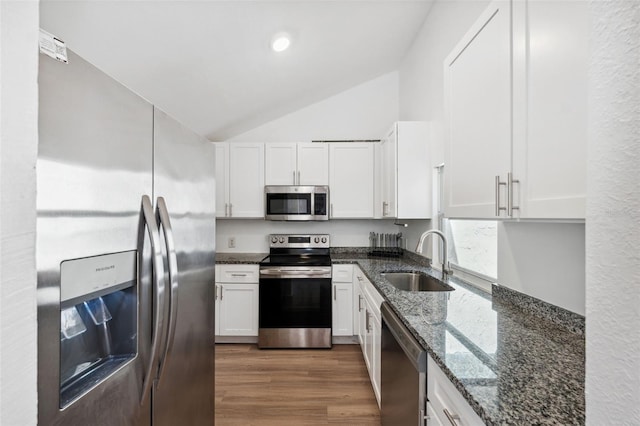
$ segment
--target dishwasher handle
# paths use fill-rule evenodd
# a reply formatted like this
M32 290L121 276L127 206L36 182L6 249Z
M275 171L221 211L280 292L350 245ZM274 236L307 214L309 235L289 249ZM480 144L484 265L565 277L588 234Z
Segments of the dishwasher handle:
M383 302L381 306L381 312L383 327L387 326L389 330L394 337L413 365L418 372L426 372L426 351L412 335L398 317L392 310L387 302Z

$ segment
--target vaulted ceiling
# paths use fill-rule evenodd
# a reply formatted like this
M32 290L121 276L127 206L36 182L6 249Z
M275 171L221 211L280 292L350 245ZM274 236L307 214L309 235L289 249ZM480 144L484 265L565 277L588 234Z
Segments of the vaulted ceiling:
M358 84L396 69L429 12L432 0L366 0L210 1L77 0L71 1L41 0L41 27L65 41L68 47L189 127L212 140L224 140ZM275 34L283 31L292 35L292 46L283 53L275 53L270 48L270 41Z

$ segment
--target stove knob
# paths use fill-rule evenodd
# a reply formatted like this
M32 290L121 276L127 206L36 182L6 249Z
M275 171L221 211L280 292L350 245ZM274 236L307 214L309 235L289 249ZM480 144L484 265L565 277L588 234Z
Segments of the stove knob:
M320 240L319 237L315 237L314 240L315 243L319 243Z
M326 237L322 237L322 243L326 243L327 242L327 238Z
M271 242L273 243L277 243L278 239L278 238L274 236L274 237L271 238Z
M279 240L279 241L281 244L285 242L285 238L284 237L280 237Z

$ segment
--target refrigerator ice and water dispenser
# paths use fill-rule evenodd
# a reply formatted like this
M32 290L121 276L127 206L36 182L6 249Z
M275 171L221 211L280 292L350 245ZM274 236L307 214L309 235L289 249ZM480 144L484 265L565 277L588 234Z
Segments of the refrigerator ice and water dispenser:
M137 350L137 251L124 252L64 261L61 265L60 342L60 408L64 408L79 398L135 357Z

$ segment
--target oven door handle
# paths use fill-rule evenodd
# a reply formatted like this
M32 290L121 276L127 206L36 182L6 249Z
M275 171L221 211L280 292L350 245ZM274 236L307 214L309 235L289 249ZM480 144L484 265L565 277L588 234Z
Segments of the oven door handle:
M331 268L323 269L304 269L272 268L264 268L259 271L260 277L271 278L331 278Z

